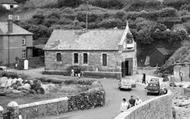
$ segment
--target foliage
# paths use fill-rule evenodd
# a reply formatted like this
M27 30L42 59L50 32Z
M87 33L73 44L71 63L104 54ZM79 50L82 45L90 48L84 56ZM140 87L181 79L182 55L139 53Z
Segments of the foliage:
M14 0L18 3L24 3L28 0Z
M4 8L1 4L0 6L0 15L5 15L3 14L8 13L8 9L7 11L6 8Z
M163 4L166 6L173 7L177 9L180 9L183 5L188 4L190 3L190 1L188 0L164 0Z
M147 1L141 0L134 0L130 2L128 2L129 6L128 4L124 9L127 11L135 11L148 10L155 9L153 10L158 9L163 8L161 6L161 2L156 0L151 0Z
M68 102L68 109L69 111L82 110L93 108L99 107L104 105L105 103L105 93L102 89L98 89L98 90L93 89L87 92L83 93L81 93L79 94L74 96L70 96Z
M124 25L123 24L122 20L113 18L107 18L109 19L104 19L100 22L98 23L98 27L103 28L112 28L116 27L120 28Z
M92 5L104 8L115 8L120 9L118 8L123 8L124 4L119 0L90 0L90 4L92 4Z
M155 20L159 18L166 17L175 17L177 16L177 12L176 9L172 8L165 8L163 9L154 11L146 12L148 11L133 12L128 12L125 17L125 19L135 19L139 17L141 17L152 20Z
M188 22L187 22L183 23L183 24L189 34L190 32L190 23Z
M58 3L59 7L66 7L64 6L69 7L78 7L79 5L83 3L83 1L81 0L58 0Z
M93 85L91 84L95 81L91 80L74 80L70 79L72 80L67 80L63 81L64 83L64 84L68 85L73 84L86 85Z

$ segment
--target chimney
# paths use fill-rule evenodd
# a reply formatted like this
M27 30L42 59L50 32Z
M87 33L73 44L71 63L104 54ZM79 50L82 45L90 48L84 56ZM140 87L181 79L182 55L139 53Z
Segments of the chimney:
M12 33L13 31L13 17L14 16L10 15L8 17L8 33Z

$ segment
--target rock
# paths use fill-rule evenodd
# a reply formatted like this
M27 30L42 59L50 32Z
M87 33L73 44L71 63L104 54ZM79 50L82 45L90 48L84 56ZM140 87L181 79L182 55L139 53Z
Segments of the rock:
M18 87L18 89L22 89L29 90L31 89L31 85L27 83L25 84L21 85L23 86Z

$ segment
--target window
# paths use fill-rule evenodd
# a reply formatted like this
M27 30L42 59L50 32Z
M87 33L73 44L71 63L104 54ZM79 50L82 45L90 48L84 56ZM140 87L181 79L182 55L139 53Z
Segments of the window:
M57 61L61 61L62 60L61 53L57 53L56 57Z
M10 5L10 9L14 8L14 5Z
M102 64L103 66L107 66L107 54L102 54Z
M78 53L74 53L74 64L78 64Z
M83 64L88 64L88 54L87 53L83 53Z
M26 44L26 39L24 37L22 40L22 46L25 46Z
M22 59L26 59L26 50L22 50Z

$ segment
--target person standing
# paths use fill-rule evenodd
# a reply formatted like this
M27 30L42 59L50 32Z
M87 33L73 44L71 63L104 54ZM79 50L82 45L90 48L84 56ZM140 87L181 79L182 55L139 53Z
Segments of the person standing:
M181 82L183 81L183 74L180 70L179 74Z
M135 105L135 103L136 101L132 95L131 98L129 100L130 107L136 106Z
M143 75L142 83L146 84L146 74L144 72Z
M129 105L125 98L124 97L121 103L120 112L122 112L126 111L129 107Z
M138 97L137 96L135 103L135 105L140 105L138 104L142 103L142 100Z

